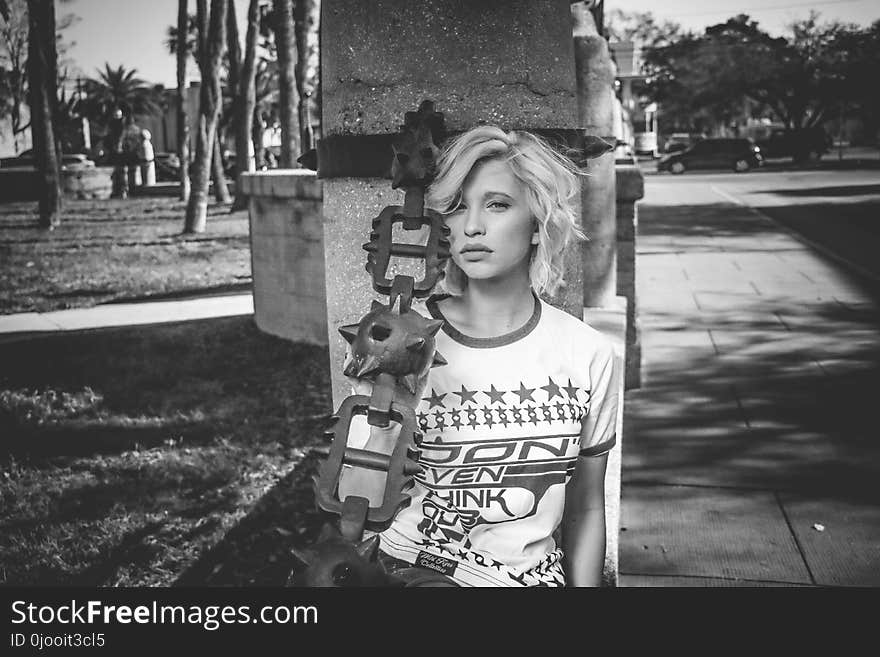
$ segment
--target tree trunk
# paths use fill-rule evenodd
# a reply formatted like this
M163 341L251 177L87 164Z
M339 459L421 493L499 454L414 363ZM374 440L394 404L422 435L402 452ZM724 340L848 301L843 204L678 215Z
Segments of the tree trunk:
M274 5L276 23L275 34L279 73L281 140L280 168L293 168L297 166L295 162L300 153L300 135L298 115L299 107L296 83L296 73L297 53L293 14L292 0L275 0Z
M251 148L256 154L256 144L252 144L253 118L256 102L255 93L256 51L259 34L259 0L250 0L248 11L248 24L245 47L244 60L242 65L237 96L238 103L235 116L236 152L236 176L242 173L255 171L255 161L251 154ZM247 207L247 197L241 190L241 185L236 181L236 195L232 210L241 210Z
M189 119L187 111L186 69L188 53L186 45L188 12L188 0L178 0L177 40L177 152L180 165L179 174L180 190L179 199L185 202L189 201L190 191L189 162Z
M184 233L204 233L206 226L208 192L212 152L217 133L218 113L221 98L220 75L220 64L226 47L225 34L227 0L211 0L210 17L205 16L207 11L206 0L197 0L198 22L201 31L207 22L209 26L207 35L201 35L199 40L204 54L199 61L201 76L199 125L192 180L192 188L185 219Z
M294 8L294 14L297 50L296 77L296 85L299 98L299 116L301 140L301 148L303 152L312 148L314 144L309 110L311 99L316 91L318 62L318 34L320 11L320 0L296 0Z
M54 126L57 114L57 61L55 31L55 13L54 2L43 0L28 0L29 40L28 73L29 79L32 140L39 176L39 227L51 230L60 223L60 215L62 207L60 161Z
M226 182L222 158L222 149L219 137L219 132L217 130L214 143L212 157L212 177L214 184L215 200L219 203L231 203L232 201Z
M264 127L262 117L259 108L255 105L254 113L252 117L252 140L254 147L254 159L256 170L262 170L262 167L265 163L265 155L263 145Z

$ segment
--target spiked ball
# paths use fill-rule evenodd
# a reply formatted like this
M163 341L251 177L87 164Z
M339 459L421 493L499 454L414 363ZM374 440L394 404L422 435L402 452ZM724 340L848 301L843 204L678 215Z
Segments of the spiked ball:
M374 301L371 310L355 325L342 326L339 331L351 346L351 359L343 372L347 376L358 378L373 378L381 373L391 374L404 384L411 393L415 394L418 380L425 376L432 366L445 364L446 360L435 351L435 335L443 324L442 320L429 319L412 310L401 313L393 307Z

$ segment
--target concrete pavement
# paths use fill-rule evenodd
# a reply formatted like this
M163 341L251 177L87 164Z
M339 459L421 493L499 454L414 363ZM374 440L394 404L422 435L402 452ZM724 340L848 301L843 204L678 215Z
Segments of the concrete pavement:
M104 304L89 308L80 308L40 313L33 312L8 315L0 315L0 340L6 341L20 337L29 337L40 333L70 331L119 326L144 325L248 314L253 314L253 302L251 293L222 295L180 300L174 300L134 303L120 303Z
M725 176L647 177L645 201L640 205L637 280L644 364L642 389L628 392L625 406L620 567L622 586L755 586L880 585L880 446L874 420L874 391L880 381L880 321L875 284L825 256L724 189Z

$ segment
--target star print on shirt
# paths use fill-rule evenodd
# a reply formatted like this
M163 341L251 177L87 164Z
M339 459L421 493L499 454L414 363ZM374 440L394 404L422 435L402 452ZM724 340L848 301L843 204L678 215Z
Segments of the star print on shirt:
M463 405L469 401L476 403L473 398L480 391L468 391L463 384L460 392L451 393L460 396L461 400L461 405Z
M432 387L431 395L427 397L423 397L422 399L429 402L429 409L435 406L439 406L441 408L445 408L442 400L446 395L447 393L438 394Z
M532 394L535 389L527 389L521 381L520 388L518 391L512 391L520 397L519 402L522 403L528 400L534 401Z
M478 426L478 423L475 410L468 408L467 411L468 422L466 423L474 429Z
M492 384L489 391L482 391L490 398L489 404L490 406L498 402L502 404L504 403L503 396L508 391L498 391Z
M433 413L435 424L435 429L439 431L444 430L446 425L445 414L441 411L438 410Z
M457 430L462 428L463 424L460 418L460 414L458 411L454 411L451 415L452 415L452 419L451 423L452 427Z
M511 409L512 415L512 420L521 426L526 422L522 419L521 410L518 408Z
M418 413L418 419L419 425L422 430L426 430L428 428L427 415L423 413Z
M548 393L548 402L552 401L556 396L563 398L560 388L552 379L553 378L548 377L548 385L540 387Z
M567 416L565 412L566 405L561 402L557 402L554 406L556 410L558 420L565 420Z
M481 408L483 415L483 421L484 425L490 428L496 423L492 416L493 409L489 407L485 406Z
M551 407L548 405L541 405L540 407L543 417L543 421L552 422L551 412L550 414Z
M507 418L507 409L501 409L498 410L499 416L498 423L503 425L506 428L510 422Z
M531 406L527 408L527 412L529 417L529 421L535 425L537 425L539 421L537 415L536 407Z
M578 388L572 385L571 379L569 377L568 382L569 386L563 386L563 388L566 392L570 399L577 400L577 392Z

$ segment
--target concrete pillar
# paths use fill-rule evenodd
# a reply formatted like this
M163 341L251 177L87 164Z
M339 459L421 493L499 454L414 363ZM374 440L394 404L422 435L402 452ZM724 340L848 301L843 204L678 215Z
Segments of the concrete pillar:
M503 4L489 0L384 0L367 4L358 0L326 0L322 4L322 24L323 134L325 138L380 135L398 133L406 111L414 111L425 98L434 101L436 110L444 113L447 131L458 132L483 123L497 124L507 129L573 129L579 127L569 1L560 0L537 3L528 0L512 0ZM358 321L369 307L368 300L377 297L364 270L365 255L360 246L368 239L370 221L385 205L402 203L403 193L391 190L389 178L337 178L324 180L324 240L327 269L327 314L334 402L337 406L350 392L340 372L345 345L335 328ZM581 317L580 258L571 257L568 264L570 282L560 305Z
M584 321L611 338L622 368L626 358L626 332L627 300L617 293L617 243L614 150L589 162L582 185L582 225L588 239L583 245ZM580 122L587 134L598 136L612 143L616 141L614 119L614 68L605 39L599 35L592 15L582 1L571 5L574 49ZM623 376L618 392L620 401L617 430L617 443L608 456L605 485L606 527L606 559L603 576L604 586L616 586L618 579L618 541L620 522L620 495L623 434L622 418L623 408Z
M635 165L621 165L616 167L617 268L617 293L627 298L625 389L640 388L641 351L636 290L636 241L638 225L637 201L644 197L644 179L640 168Z
M244 173L239 176L239 183L249 198L249 209L255 322L262 331L295 341L326 345L327 341L322 213L322 189L315 172L306 170L273 170L259 173Z
M616 252L614 151L589 161L582 187L582 222L588 241L583 245L584 307L610 307L616 295ZM614 71L605 39L599 35L592 16L583 3L576 3L571 6L578 99L581 126L589 133L614 143L613 94Z

